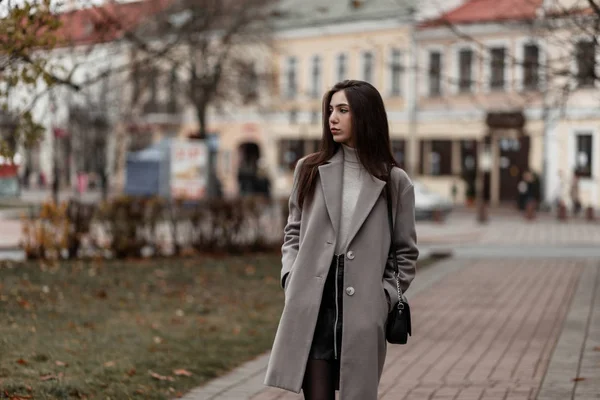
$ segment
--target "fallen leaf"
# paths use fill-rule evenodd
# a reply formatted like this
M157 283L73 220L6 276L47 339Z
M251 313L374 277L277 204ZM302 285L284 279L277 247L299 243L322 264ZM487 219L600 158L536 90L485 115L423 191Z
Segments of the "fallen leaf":
M26 300L20 299L19 301L18 299L18 304L25 309L29 309L31 308L31 304Z
M178 369L173 371L173 373L177 376L192 376L192 373L184 369Z
M59 379L53 374L47 374L49 375L44 375L40 377L40 380L43 381L54 380Z
M136 370L137 369L134 368L130 369L128 372L127 370L127 375L131 377L132 376L136 374Z
M245 269L245 273L250 276L255 274L256 270L256 268L252 265L247 265Z
M158 336L155 336L153 339L156 344L161 344L163 341L163 339Z
M104 367L113 367L117 364L113 361L109 361L104 363Z
M152 371L148 371L151 377L152 377L158 380L165 381L174 381L174 378L170 376L164 376L156 373Z
M600 352L600 346L595 346L597 347L594 347L593 351Z
M17 363L21 365L27 365L28 363L27 361L21 358L22 359L17 360Z
M233 329L232 331L234 335L239 335L241 331L241 327L238 325L236 325Z
M583 381L587 378L583 377L575 377L577 378L573 378L572 381L577 382Z
M64 362L60 361L55 361L55 364L58 366L65 367L68 365Z

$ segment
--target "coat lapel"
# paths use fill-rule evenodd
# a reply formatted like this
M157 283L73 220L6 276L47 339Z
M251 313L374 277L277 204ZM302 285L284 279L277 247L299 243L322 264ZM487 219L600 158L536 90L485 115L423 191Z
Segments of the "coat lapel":
M324 195L326 207L333 227L336 234L337 235L339 228L339 224L341 213L341 202L343 163L343 155L341 150L338 150L328 163L318 167L322 189Z
M349 245L352 241L360 229L367 218L379 197L382 190L386 183L383 181L370 175L364 170L362 170L360 176L361 186L355 209L354 215L353 215L345 245Z

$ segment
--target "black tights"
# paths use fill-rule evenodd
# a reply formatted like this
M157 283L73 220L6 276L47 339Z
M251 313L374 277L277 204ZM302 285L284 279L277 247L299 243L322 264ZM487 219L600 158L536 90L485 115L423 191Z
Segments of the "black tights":
M308 359L307 366L303 382L302 388L305 400L335 400L335 385L336 373L334 370L335 364L326 360Z

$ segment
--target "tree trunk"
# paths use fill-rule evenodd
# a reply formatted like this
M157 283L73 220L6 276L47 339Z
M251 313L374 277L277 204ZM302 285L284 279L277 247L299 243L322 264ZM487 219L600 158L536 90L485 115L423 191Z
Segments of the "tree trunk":
M207 144L208 151L207 170L207 187L206 193L208 198L217 198L221 197L221 192L219 188L219 184L216 173L216 150L211 147L207 132L207 118L206 114L207 108L207 103L201 102L196 104L196 111L199 125L199 129L197 138Z
M101 180L102 200L105 201L108 199L108 175L105 171L101 171L100 174Z

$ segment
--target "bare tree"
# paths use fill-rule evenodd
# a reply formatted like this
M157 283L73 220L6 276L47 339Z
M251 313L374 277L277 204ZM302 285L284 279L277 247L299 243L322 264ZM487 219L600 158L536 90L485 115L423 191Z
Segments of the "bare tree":
M139 29L127 32L124 37L135 47L132 68L135 72L155 81L166 75L170 85L175 85L177 92L193 107L199 126L198 132L191 137L201 140L209 141L208 120L211 111L229 104L248 103L257 99L261 78L268 78L267 74L257 70L256 66L270 48L273 28L272 21L277 14L275 8L277 2L272 0L177 0L162 12L158 13ZM210 151L208 181L208 196L217 195L214 152ZM137 102L142 94L139 84L134 86L132 96ZM120 20L106 13L106 21L119 26ZM155 100L159 95L155 89L146 94L147 100ZM147 82L145 87L154 87Z

